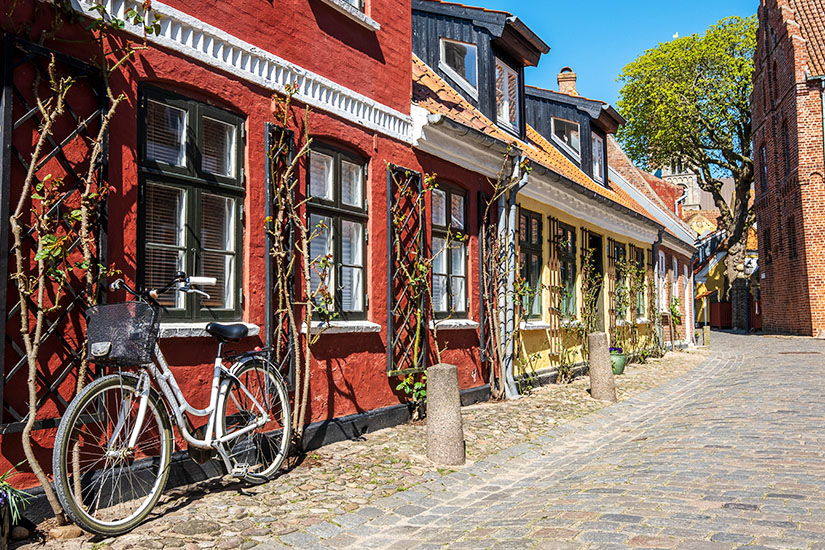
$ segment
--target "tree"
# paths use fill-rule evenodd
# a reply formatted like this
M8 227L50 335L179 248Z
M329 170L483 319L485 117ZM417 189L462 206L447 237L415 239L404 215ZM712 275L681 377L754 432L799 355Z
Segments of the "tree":
M745 309L737 306L747 299L744 266L748 229L754 224L754 210L750 203L754 175L752 155L750 98L752 91L753 62L756 45L757 20L755 15L747 18L729 17L712 26L702 35L695 34L661 44L649 50L625 67L618 80L623 83L618 109L627 122L617 135L633 162L649 167L660 166L679 158L700 172L699 187L711 194L720 213L720 227L728 236L726 270L734 304L734 327L744 328L745 318L736 314ZM733 198L723 196L721 178L731 176L736 184Z

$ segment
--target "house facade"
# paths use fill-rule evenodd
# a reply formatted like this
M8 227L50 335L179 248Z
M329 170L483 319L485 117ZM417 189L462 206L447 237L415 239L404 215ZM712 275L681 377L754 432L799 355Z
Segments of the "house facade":
M677 294L689 303L683 269L691 246L635 176L620 176L608 144L622 120L609 105L577 96L572 70L559 75L563 93L526 87L523 72L550 49L521 20L508 13L431 0L351 2L342 0L291 1L274 5L225 2L198 7L179 1L151 3L159 25L125 70L111 80L114 94L124 94L108 133L104 178L111 187L95 253L143 289L163 285L177 270L218 279L208 301L192 295L168 298L159 343L194 407L207 401L216 346L203 329L209 320L246 324L250 334L237 348L277 345L271 292L273 263L266 225L271 203L271 154L275 124L273 96L295 89L288 125L296 151L312 140L295 173L308 226L325 228L311 244L310 255L329 259L332 316L300 329L305 333L322 332L312 351L307 448L362 434L410 418L405 395L396 388L401 374L417 372L439 360L457 365L463 402L488 399L493 386L515 392L515 379L528 368L552 375L562 362L580 363L584 262L600 275L594 326L624 341L632 324L642 349L660 339L689 343L692 332L684 327L672 339L659 317ZM13 86L3 97L3 141L8 161L2 175L3 228L8 228L9 204L19 192L37 128L30 91L38 73L54 53L62 70L83 70L89 83L97 74L86 65L95 55L80 24L64 24L51 34L57 14L49 2L20 4L12 11L3 45L4 73ZM57 423L73 393L83 344L83 304L72 291L55 298L67 313L50 321L38 393L42 406L35 437L47 460ZM22 461L19 432L25 416L25 355L15 327L20 323L15 286L4 289L6 298L1 469ZM405 239L394 224L395 207L407 196L406 189L423 197L423 213L415 221L415 245L433 263L425 325L410 326L401 313L407 290L396 245ZM482 237L491 227L506 246L509 278L503 327L512 345L501 354L506 376L494 381L481 271L491 260L483 254ZM37 173L70 179L84 161L78 122L99 116L100 95L90 86L77 88L70 97L76 122L56 128L54 151ZM616 300L629 282L616 274L620 259L630 257L645 274L645 286L625 309ZM491 201L503 169L518 183ZM112 1L104 4L111 15L124 19L130 5ZM126 23L122 38L143 41L143 29ZM410 334L423 334L422 346L410 361ZM89 2L80 1L75 16L97 17ZM8 274L8 248L0 268ZM209 473L189 471L187 481ZM74 289L83 282L70 277Z
M823 118L825 74L825 36L822 32L824 17L820 3L807 0L761 0L758 10L759 23L751 104L755 187L755 205L759 235L760 274L759 278L764 330L816 336L825 331L825 289L820 274L825 259L825 250L819 238L823 224L822 215L825 193L822 186L825 162L823 154Z

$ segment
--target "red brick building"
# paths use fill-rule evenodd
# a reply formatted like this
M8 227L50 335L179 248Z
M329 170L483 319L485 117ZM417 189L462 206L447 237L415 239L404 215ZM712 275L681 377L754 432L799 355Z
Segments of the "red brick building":
M820 0L762 0L758 9L759 25L755 58L754 87L752 99L752 126L757 224L759 233L760 285L764 330L817 336L825 332L825 244L822 237L825 230L825 203L823 139L825 95L825 10Z

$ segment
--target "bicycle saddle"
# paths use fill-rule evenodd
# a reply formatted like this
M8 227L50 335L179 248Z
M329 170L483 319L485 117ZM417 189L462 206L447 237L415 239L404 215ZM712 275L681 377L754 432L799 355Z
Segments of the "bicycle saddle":
M213 322L209 322L205 328L206 332L221 342L237 342L248 335L248 327L243 324L222 324Z

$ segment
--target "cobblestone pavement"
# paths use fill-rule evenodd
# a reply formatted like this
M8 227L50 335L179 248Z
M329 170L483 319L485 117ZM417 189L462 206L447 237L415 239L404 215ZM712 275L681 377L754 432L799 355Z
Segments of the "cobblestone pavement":
M126 536L107 540L46 541L45 546L67 548L200 548L363 547L548 548L611 547L612 543L642 547L673 547L681 540L696 539L723 549L757 536L774 545L798 530L802 541L825 540L825 521L817 532L815 515L823 511L813 460L819 439L802 426L825 413L825 399L817 396L815 355L777 355L771 350L769 362L745 362L743 356L758 356L771 348L825 353L825 343L811 340L729 336L715 334L714 349L728 349L693 369L707 356L707 352L673 353L642 366L633 366L617 379L621 403L607 408L587 397L587 379L568 385L536 388L528 398L514 402L481 404L463 409L469 463L456 471L434 467L424 457L425 424L415 423L369 434L364 442L342 442L319 449L278 479L263 486L247 487L225 480L202 483L196 487L169 491L153 519ZM789 517L802 512L814 516L804 522ZM669 379L673 380L652 391L644 391ZM796 439L790 426L805 435ZM807 455L797 448L808 443Z

